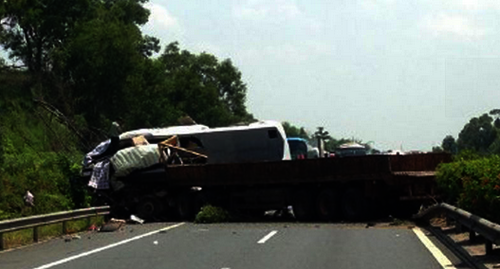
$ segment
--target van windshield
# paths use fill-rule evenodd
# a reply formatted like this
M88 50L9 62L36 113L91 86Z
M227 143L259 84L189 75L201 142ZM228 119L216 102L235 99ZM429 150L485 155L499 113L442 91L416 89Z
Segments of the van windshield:
M289 147L290 149L291 157L293 160L298 159L303 159L307 158L307 145L305 141L299 140L288 140Z

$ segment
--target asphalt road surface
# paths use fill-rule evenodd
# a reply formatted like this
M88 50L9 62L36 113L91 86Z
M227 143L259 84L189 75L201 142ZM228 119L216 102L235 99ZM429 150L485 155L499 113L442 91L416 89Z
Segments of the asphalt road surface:
M309 224L287 223L233 223L204 225L188 223L156 223L145 225L128 225L119 231L107 233L80 233L80 239L67 240L61 238L34 245L0 253L0 269L45 268L98 269L141 268L156 269L163 268L181 269L185 268L236 269L265 268L406 268L410 269L425 268L464 268L462 264L443 247L427 242L429 238L417 228L382 226L368 227L363 224Z

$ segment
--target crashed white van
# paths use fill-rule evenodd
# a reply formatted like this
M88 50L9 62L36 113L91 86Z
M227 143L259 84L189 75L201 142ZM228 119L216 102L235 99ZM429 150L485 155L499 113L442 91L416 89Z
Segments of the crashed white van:
M101 178L96 182L105 182L102 177L107 178L109 173L105 166L111 166L115 176L126 176L134 171L158 165L160 156L157 144L173 136L177 136L177 146L207 156L206 163L210 164L219 163L232 163L268 161L291 160L290 152L285 133L281 123L274 121L260 121L248 125L217 128L212 128L202 125L178 126L162 128L134 130L120 134L120 149L112 156L103 156L110 141L103 142L85 157L82 175ZM89 185L95 188L109 188L106 184L100 186L95 182ZM147 142L139 145L133 140L140 137Z

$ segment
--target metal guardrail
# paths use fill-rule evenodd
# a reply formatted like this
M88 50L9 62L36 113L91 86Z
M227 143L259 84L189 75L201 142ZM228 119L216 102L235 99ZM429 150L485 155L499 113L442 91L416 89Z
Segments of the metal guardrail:
M33 241L38 243L38 228L41 226L63 222L63 234L67 233L66 221L68 221L110 214L110 206L102 206L100 207L94 207L54 213L27 217L4 221L0 221L0 250L4 250L3 237L3 233L11 232L24 229L33 228Z
M419 213L414 216L415 219L428 219L436 214L445 213L447 217L453 219L460 225L467 228L469 232L469 239L474 240L477 233L486 239L485 245L487 254L491 254L493 249L492 244L500 245L500 225L497 224L461 209L445 203L441 203L433 206Z

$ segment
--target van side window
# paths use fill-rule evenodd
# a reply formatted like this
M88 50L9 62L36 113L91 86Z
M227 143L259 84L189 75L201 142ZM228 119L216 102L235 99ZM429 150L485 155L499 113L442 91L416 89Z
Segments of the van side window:
M202 149L204 148L201 142L198 138L194 137L181 137L180 140L180 146L184 148L193 150L196 149Z
M269 130L268 133L268 135L270 139L274 139L278 137L278 134L276 130Z

